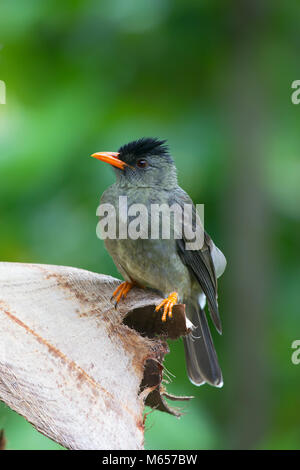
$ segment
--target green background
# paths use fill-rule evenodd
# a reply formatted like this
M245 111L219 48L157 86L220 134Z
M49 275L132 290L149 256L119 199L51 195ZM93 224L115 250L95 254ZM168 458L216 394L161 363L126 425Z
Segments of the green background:
M300 367L291 363L292 341L300 339L299 304L300 268L299 264L300 192L299 123L300 107L291 103L291 83L299 77L299 2L188 0L66 0L62 1L0 0L0 77L7 86L7 104L0 107L0 260L74 266L119 277L113 262L96 236L96 209L100 195L114 178L111 168L88 157L95 151L116 150L124 143L143 136L167 138L178 169L180 185L191 195L195 203L205 203L205 227L227 257L228 267L219 284L219 301L223 324L223 336L213 333L225 381L222 390L206 386L195 388L186 378L182 341L170 343L171 353L166 359L166 367L174 376L168 392L196 396L192 402L184 405L185 415L179 419L155 411L146 420L146 449L300 448L299 396ZM29 423L0 404L0 427L5 429L9 449L50 449L59 447L35 431Z

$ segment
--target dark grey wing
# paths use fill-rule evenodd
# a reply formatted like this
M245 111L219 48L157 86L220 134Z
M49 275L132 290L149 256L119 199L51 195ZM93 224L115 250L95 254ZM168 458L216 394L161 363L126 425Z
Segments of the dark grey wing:
M177 242L177 246L178 252L183 262L189 269L197 280L202 290L206 297L210 314L213 322L218 332L222 333L222 327L218 309L217 294L217 283L216 276L209 249L205 241L202 249L197 251L191 250L187 250L185 246L185 240L180 238Z
M184 226L181 239L176 240L177 249L182 261L192 273L197 280L202 290L206 297L210 314L213 322L218 332L221 333L222 329L218 308L217 295L217 277L212 256L212 251L213 249L217 250L208 234L204 232L203 248L197 250L187 249L186 244L188 241L185 236ZM193 209L193 219L189 222L185 222L192 224L193 233L195 230L195 225L197 224L196 209L188 195L181 189L175 192L175 199L177 204L179 204L184 210L184 204L191 204Z

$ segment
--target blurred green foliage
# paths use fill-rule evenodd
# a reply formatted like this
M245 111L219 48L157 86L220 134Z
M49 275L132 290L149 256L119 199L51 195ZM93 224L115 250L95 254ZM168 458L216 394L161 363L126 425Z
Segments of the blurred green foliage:
M167 138L178 168L180 184L197 203L205 203L206 228L228 259L228 268L220 282L219 298L224 332L222 338L213 333L226 384L221 390L205 386L197 389L186 378L182 342L171 343L165 366L176 376L168 387L169 392L196 396L192 402L184 405L185 414L180 420L157 411L149 415L146 422L146 447L150 449L189 449L242 447L261 448L300 448L299 390L300 367L291 363L291 342L299 337L299 255L300 201L299 119L300 107L291 104L291 82L299 77L299 29L300 11L298 2L237 2L180 0L46 0L0 0L0 79L6 81L7 105L0 105L0 261L70 265L119 277L113 262L96 236L96 207L101 194L113 180L111 168L88 157L95 151L112 150L129 141L144 136ZM248 147L247 122L244 133L234 124L245 119L244 108L239 105L243 93L252 92L255 110L259 105L261 117L257 122L260 139L252 154L263 197L259 203L267 215L259 236L266 241L268 256L253 262L254 271L245 284L245 293L261 269L260 262L267 266L267 276L261 276L265 322L259 325L261 358L265 368L256 376L257 362L250 363L257 350L255 338L248 346L248 329L243 327L243 310L233 307L238 297L242 303L244 293L236 287L234 269L238 272L239 257L234 250L239 241L239 224L232 233L232 220L240 220L230 202L244 196L248 180L239 163L246 157L232 141L239 141L242 149ZM5 428L9 449L51 449L59 447L36 432L26 421L1 404L0 428ZM243 70L244 49L248 54L252 80ZM249 366L254 380L240 377L239 370ZM243 351L240 361L248 357L249 363L239 364L239 344ZM236 198L235 184L245 178ZM246 392L251 389L250 403Z

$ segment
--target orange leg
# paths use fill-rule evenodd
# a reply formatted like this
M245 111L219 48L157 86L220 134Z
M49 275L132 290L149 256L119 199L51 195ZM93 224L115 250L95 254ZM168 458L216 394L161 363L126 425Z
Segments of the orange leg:
M167 314L171 319L172 317L172 312L173 306L177 303L178 297L178 296L177 292L172 292L171 294L158 305L157 306L155 310L156 312L160 310L163 306L164 307L163 314L161 319L164 323L165 322L167 318Z
M111 299L115 298L115 306L118 304L121 299L125 299L128 293L134 285L135 284L126 281L124 282L122 282L115 290L112 295Z

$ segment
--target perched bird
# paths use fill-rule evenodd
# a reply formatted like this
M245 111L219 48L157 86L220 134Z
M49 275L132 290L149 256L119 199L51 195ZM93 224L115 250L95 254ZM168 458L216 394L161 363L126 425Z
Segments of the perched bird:
M225 257L212 241L208 234L204 231L204 241L200 249L187 249L184 234L177 240L174 229L169 239L145 237L134 239L127 237L105 238L105 244L107 249L125 280L112 295L117 303L125 297L133 285L154 288L166 298L156 307L156 311L162 310L162 321L167 321L167 317L172 317L172 307L179 302L185 304L187 316L196 328L189 334L183 338L188 376L193 384L200 385L207 383L220 388L223 384L223 379L204 309L206 301L212 321L218 332L222 330L217 301L217 278L224 272L226 265ZM116 182L103 193L100 203L110 204L116 208L116 215L118 219L119 196L127 196L128 208L132 204L143 204L149 211L148 221L150 225L151 204L166 204L170 207L174 202L182 208L187 204L191 205L194 213L196 209L191 199L178 184L176 168L165 141L154 138L143 138L125 145L116 152L94 152L93 157L112 165L116 175Z

